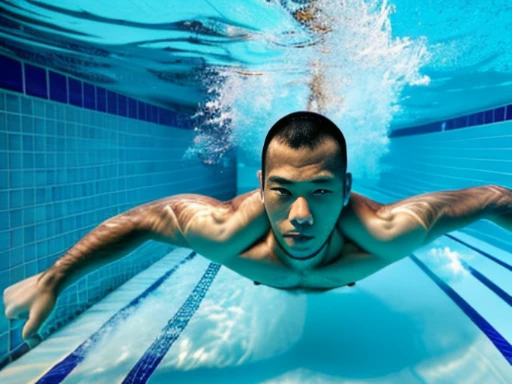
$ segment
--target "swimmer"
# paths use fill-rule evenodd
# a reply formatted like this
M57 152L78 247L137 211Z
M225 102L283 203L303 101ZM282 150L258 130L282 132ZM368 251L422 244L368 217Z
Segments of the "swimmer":
M443 234L460 228L480 219L490 220L512 232L512 190L496 185L486 185L457 190L426 193L388 204L382 204L352 190L352 175L347 170L347 150L344 136L335 124L322 115L310 112L296 112L281 118L270 130L265 140L262 153L262 168L257 173L259 188L225 202L206 196L191 194L175 195L143 204L106 220L80 240L47 270L8 287L4 292L5 315L9 318L29 318L21 332L24 339L34 335L51 312L59 293L73 282L90 272L131 252L149 239L194 250L210 261L218 263L247 278L271 287L293 291L320 292L353 284L408 256L418 248L424 246Z

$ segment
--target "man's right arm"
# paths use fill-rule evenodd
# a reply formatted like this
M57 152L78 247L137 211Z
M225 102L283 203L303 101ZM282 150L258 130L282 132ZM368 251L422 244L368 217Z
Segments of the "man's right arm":
M222 263L222 252L216 252L221 247L223 238L222 226L231 212L224 203L206 196L189 194L187 195L178 195L158 200L139 206L106 220L80 240L61 257L47 272L41 279L54 285L57 294L75 281L92 271L121 258L128 254L148 240L155 240L179 247L192 248L196 251L212 261Z

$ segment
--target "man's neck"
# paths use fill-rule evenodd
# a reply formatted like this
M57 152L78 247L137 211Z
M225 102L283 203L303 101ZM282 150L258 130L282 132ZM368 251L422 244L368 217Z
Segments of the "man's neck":
M309 255L302 257L294 256L287 252L281 244L280 245L272 230L272 234L270 237L270 249L275 258L276 258L289 268L297 272L311 270L320 264L326 258L332 233L320 248Z

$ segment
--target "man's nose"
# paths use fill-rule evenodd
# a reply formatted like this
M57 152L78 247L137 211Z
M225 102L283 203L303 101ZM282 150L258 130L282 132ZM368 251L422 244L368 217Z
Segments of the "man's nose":
M308 224L311 225L313 224L313 217L310 210L306 200L302 197L299 197L292 205L290 213L290 220L293 225L297 225L299 226Z

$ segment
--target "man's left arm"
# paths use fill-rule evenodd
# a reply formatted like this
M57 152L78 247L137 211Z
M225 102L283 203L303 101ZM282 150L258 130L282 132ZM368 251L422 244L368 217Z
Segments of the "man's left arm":
M369 208L368 204L356 204L351 207L340 224L344 233L368 252L383 257L392 262L408 256L416 249L431 242L443 234L466 226L480 219L488 219L512 232L512 190L496 185L481 186L451 191L434 192L415 196L390 204L375 206Z

